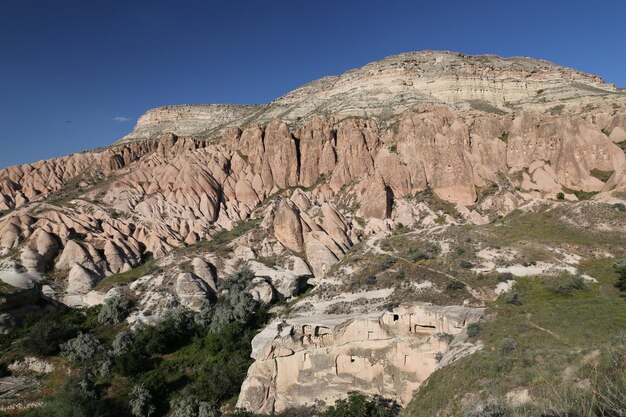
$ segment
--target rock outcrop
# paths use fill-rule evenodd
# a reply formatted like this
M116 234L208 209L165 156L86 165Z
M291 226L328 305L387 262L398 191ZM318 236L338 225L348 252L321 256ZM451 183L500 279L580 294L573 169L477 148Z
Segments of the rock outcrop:
M357 317L334 316L299 318L292 321L274 323L257 336L253 342L255 364L250 367L236 406L252 411L267 414L284 411L286 408L311 405L317 401L329 404L355 390L371 395L380 395L406 405L414 392L438 366L439 362L446 354L449 360L455 359L472 349L471 345L465 343L465 328L482 316L484 310L459 307L439 307L424 305L398 308L391 312L378 313Z

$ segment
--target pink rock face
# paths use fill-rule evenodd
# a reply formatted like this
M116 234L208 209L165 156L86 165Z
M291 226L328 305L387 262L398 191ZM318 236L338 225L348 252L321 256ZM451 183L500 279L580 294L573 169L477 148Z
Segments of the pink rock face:
M21 262L36 272L54 266L72 271L81 292L94 280L138 266L145 255L164 256L176 247L198 243L253 216L264 217L261 227L271 232L260 250L268 256L287 250L305 254L315 275L321 276L339 260L361 234L384 229L390 220L411 224L415 213L408 203L429 188L438 199L457 204L466 220L483 223L490 220L475 204L509 212L529 198L553 198L566 189L609 193L626 187L626 156L620 146L626 139L626 100L611 87L596 77L533 60L475 59L461 54L428 52L389 58L354 71L304 86L265 106L187 106L156 109L143 116L134 132L113 147L0 169L0 251L19 250ZM500 197L477 202L478 191L486 187L504 188ZM357 230L343 217L349 212L372 224ZM557 91L537 96L546 87ZM578 82L594 88L578 88ZM262 205L265 215L257 215Z

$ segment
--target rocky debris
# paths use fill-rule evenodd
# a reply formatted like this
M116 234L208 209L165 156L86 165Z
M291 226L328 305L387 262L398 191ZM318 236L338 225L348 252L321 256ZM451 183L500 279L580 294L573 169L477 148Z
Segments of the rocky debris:
M380 395L406 405L414 392L439 365L438 358L453 347L455 354L449 353L450 362L466 353L469 347L465 340L464 327L479 320L484 309L415 305L408 307L399 307L390 312L373 312L353 317L343 316L302 317L273 322L253 340L253 357L255 361L249 370L236 406L255 412L267 414L282 411L289 407L305 406L319 401L329 404L355 390L371 395ZM451 339L441 335L455 336Z
M16 361L8 365L8 369L14 374L48 374L55 370L55 365L51 363L39 358L29 356L24 358L23 360Z

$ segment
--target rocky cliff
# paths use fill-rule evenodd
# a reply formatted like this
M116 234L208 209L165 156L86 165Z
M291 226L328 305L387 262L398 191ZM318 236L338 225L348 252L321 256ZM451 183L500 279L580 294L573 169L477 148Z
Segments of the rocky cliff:
M331 402L356 384L365 392L393 397L403 404L437 366L433 353L446 354L448 347L436 334L455 335L479 315L472 309L493 298L495 289L468 288L468 294L450 296L444 281L460 277L435 265L417 263L418 275L383 281L366 271L365 261L398 251L392 262L420 262L452 253L452 244L462 239L443 236L437 249L424 247L405 255L397 242L383 248L378 239L410 230L416 238L426 240L457 225L486 225L519 209L528 210L540 204L575 204L575 216L590 208L577 200L593 197L592 203L623 205L626 188L626 94L596 77L539 60L428 51L394 56L336 76L311 82L264 106L195 105L158 108L141 117L132 133L107 148L0 170L0 279L24 290L42 285L44 295L74 306L94 305L116 292L127 292L137 300L137 310L129 321L152 323L162 312L179 304L196 311L215 294L217 282L245 262L255 275L247 290L263 304L292 299L311 285L342 303L339 310L354 304L362 285L377 285L386 292L372 316L361 312L351 317L332 311L269 328L257 349L239 404L266 413L311 400L302 392L308 388ZM368 250L357 267L347 265L364 247ZM382 304L393 301L403 307L386 314ZM312 374L320 377L325 387L305 383ZM422 307L423 301L437 302L448 307ZM464 302L466 307L449 307Z
M346 388L372 395L380 395L405 405L412 399L413 393L441 363L448 363L462 355L470 353L475 346L465 343L464 329L481 317L483 310L458 307L445 308L426 305L416 305L409 308L399 308L389 312L373 312L350 316L335 315L318 317L295 317L287 321L272 323L253 340L255 362L250 369L239 398L238 407L266 414L283 411L288 408L314 405L315 401L331 404L336 400L345 396Z

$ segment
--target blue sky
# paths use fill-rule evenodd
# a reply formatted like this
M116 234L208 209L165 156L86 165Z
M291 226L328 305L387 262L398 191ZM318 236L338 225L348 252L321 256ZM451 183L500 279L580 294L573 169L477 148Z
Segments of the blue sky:
M493 53L505 56L523 55L541 58L602 76L606 80L626 88L626 1L622 0L530 0L514 2L484 0L388 1L291 0L243 1L75 0L2 0L0 7L0 167L52 157L112 143L132 129L135 120L149 108L170 104L197 103L265 103L310 80L338 73L396 53L429 49L452 50L470 54Z

